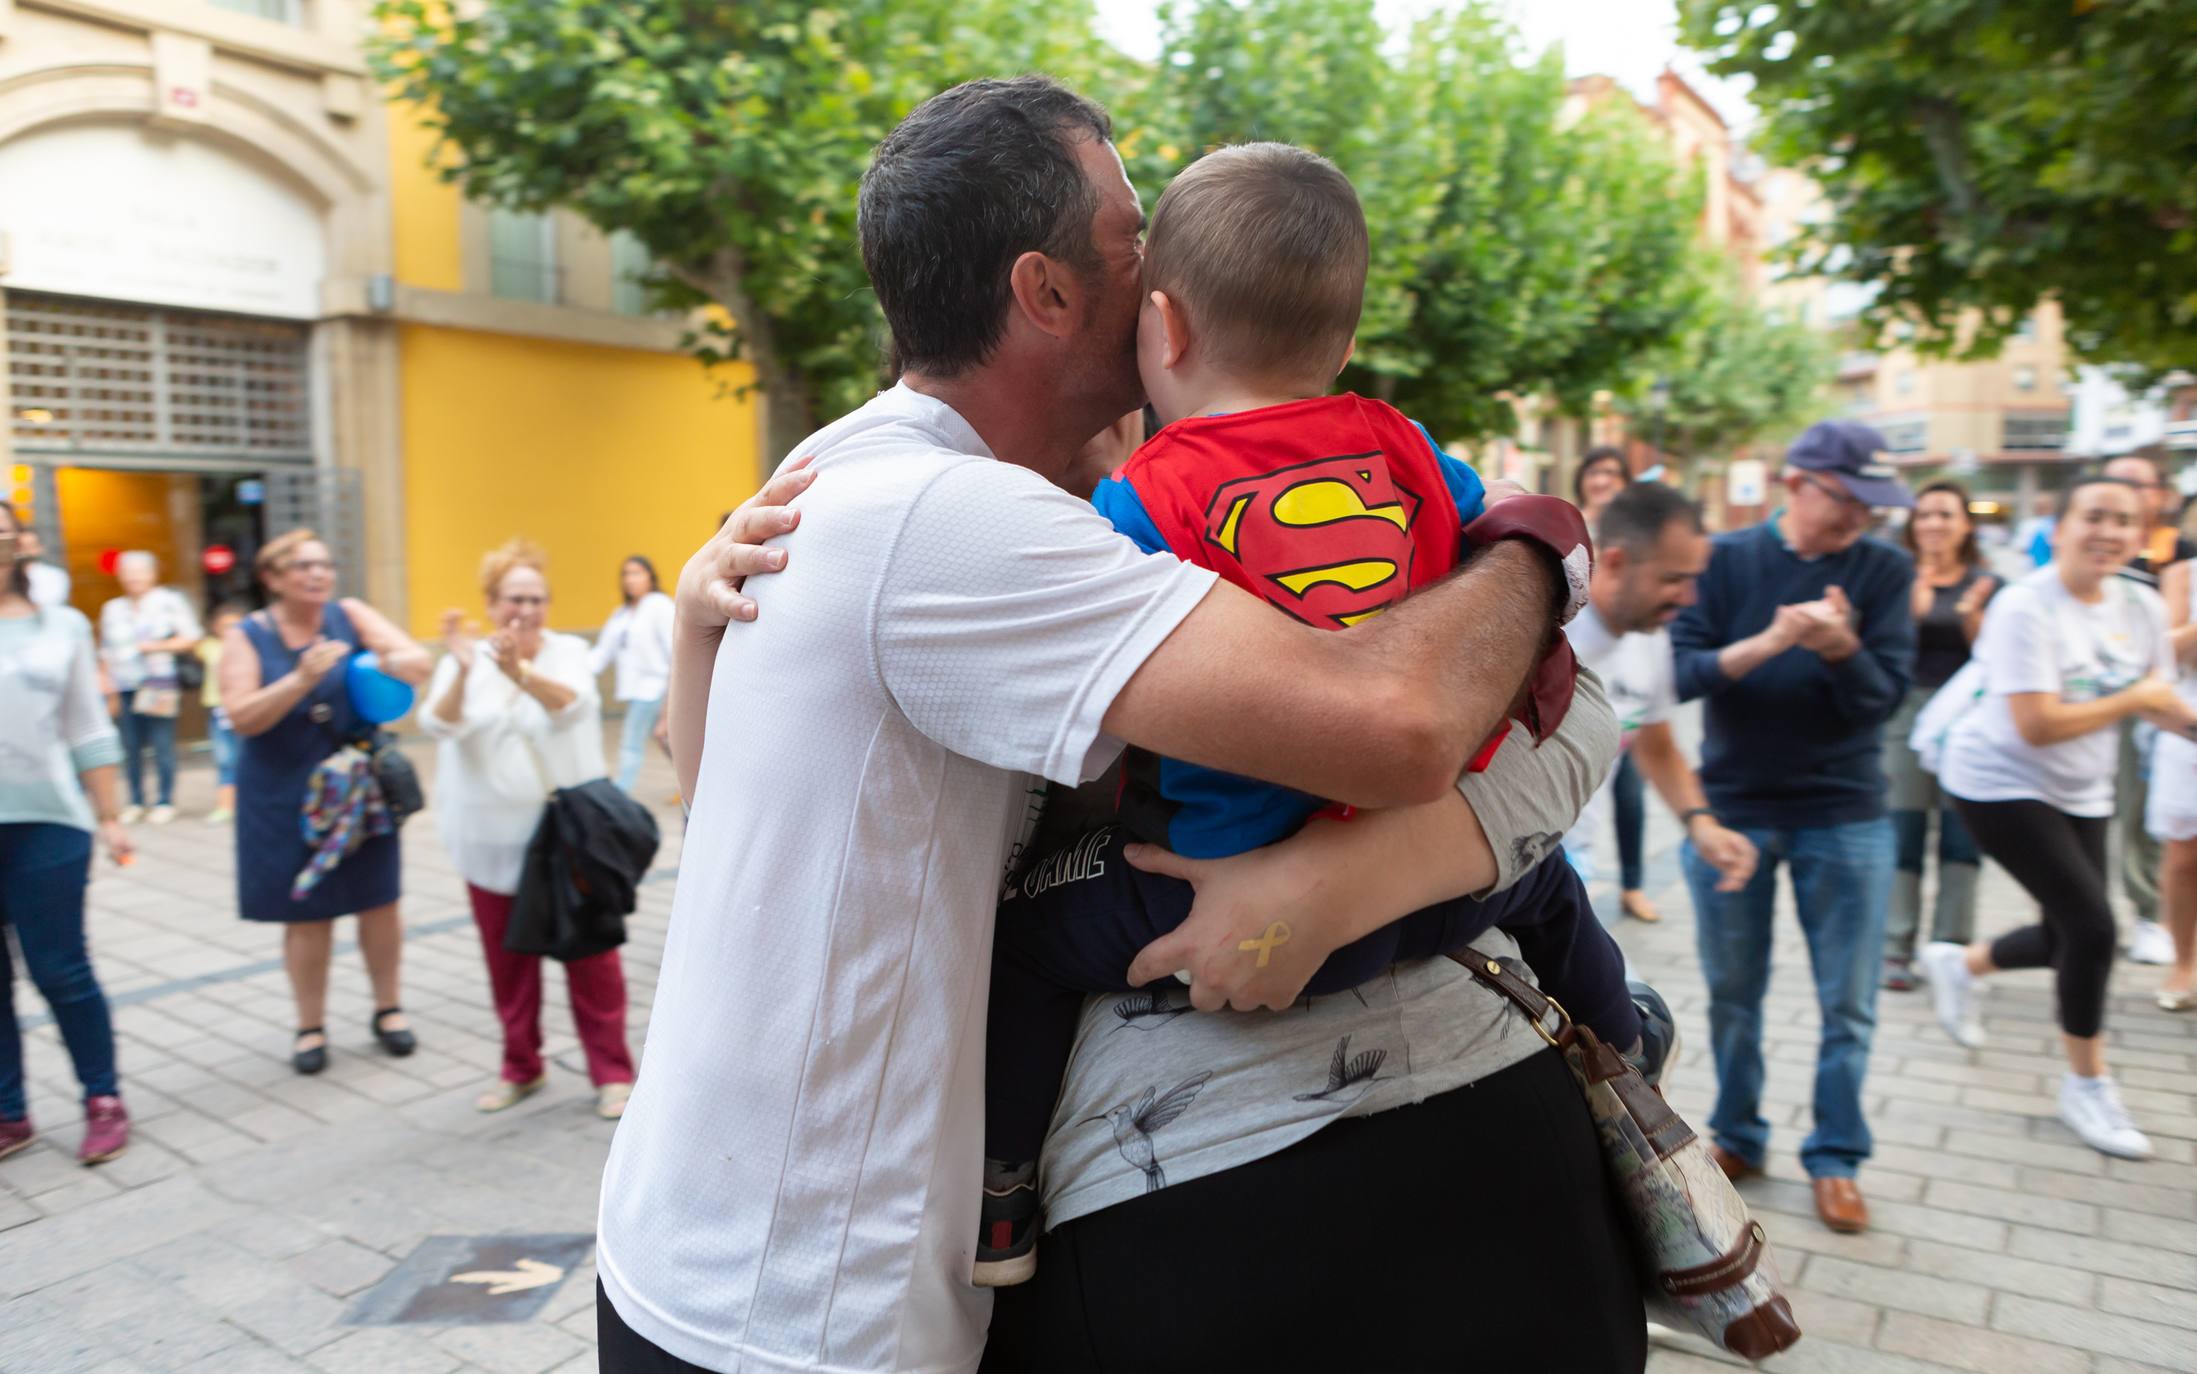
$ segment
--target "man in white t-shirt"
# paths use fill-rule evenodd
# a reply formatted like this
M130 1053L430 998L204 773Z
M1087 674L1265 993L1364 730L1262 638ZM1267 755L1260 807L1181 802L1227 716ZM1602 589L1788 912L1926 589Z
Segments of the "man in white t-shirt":
M1697 775L1678 746L1668 718L1677 705L1674 664L1666 627L1694 598L1696 581L1707 565L1710 547L1697 508L1682 494L1659 482L1635 481L1603 509L1587 607L1565 628L1578 661L1600 677L1621 732L1621 750L1630 751L1643 775L1678 816L1702 857L1723 875L1721 890L1739 890L1752 874L1758 856L1751 841L1719 823L1708 806ZM1606 779L1563 842L1566 855L1586 882L1596 877L1595 841L1607 828L1612 782Z
M1100 110L1047 79L972 82L927 101L879 146L859 207L864 261L907 371L901 383L798 447L827 478L801 494L801 570L749 591L768 614L732 630L692 618L682 578L669 728L681 766L698 755L689 835L638 1086L605 1168L599 1237L601 1359L605 1370L972 1371L980 1355L991 1295L969 1284L980 1179L985 993L996 887L1035 814L1036 776L1072 783L1104 767L1125 742L1359 805L1450 804L1468 754L1505 716L1573 592L1553 548L1511 539L1483 552L1458 575L1350 631L1317 632L1172 556L1148 557L1055 483L1089 437L1136 405L1141 213ZM1207 944L1188 970L1205 986L1245 987L1262 928ZM1264 938L1332 949L1357 934L1308 921ZM731 590L693 598L733 610ZM1481 837L1482 884L1496 871Z

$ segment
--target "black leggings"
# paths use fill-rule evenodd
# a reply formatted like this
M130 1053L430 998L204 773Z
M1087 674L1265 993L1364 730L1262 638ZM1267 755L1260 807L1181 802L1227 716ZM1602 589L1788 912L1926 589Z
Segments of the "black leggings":
M1276 1154L1132 1199L1065 1223L1042 1238L1038 1274L1030 1283L998 1292L981 1374L1220 1374L1308 1370L1438 1371L1528 1369L1564 1374L1638 1374L1647 1359L1640 1278L1580 1091L1557 1055L1546 1053L1420 1104L1335 1122Z
M2072 1038L2091 1038L2101 1033L2105 1000L2115 949L2116 928L2106 885L2106 847L2110 818L2073 817L2037 800L1978 802L1955 798L1950 799L1983 853L2003 866L2040 905L2040 923L2002 935L1991 946L1992 963L2002 969L2051 968L2055 971L2061 1029Z

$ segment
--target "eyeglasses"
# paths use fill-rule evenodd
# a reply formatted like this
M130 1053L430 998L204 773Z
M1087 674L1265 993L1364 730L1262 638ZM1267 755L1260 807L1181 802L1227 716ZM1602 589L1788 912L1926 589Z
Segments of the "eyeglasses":
M332 573L338 570L338 565L334 560L319 559L307 560L301 559L292 561L285 566L284 572L327 572Z
M1874 509L1870 504L1854 496L1841 485L1823 480L1812 475L1806 475L1803 480L1828 495L1842 505L1864 511L1870 511Z

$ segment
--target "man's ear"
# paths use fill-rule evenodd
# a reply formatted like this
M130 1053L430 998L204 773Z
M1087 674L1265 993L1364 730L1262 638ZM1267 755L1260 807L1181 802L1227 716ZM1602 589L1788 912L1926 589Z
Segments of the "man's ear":
M1337 376L1348 364L1355 353L1356 341L1354 335L1346 347L1342 358L1337 364L1335 370Z
M1154 290L1148 296L1149 301L1158 314L1164 336L1164 343L1160 361L1162 367L1170 370L1179 366L1187 355L1191 340L1190 324L1184 311L1166 292Z
M1083 302L1083 285L1071 267L1032 250L1019 256L1011 269L1011 287L1016 307L1025 319L1042 332L1059 340L1075 334Z

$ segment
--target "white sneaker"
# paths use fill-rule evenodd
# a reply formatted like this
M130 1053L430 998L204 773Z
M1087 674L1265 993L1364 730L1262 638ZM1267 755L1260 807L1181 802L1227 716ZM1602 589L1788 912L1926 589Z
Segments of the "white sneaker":
M136 825L144 819L146 813L144 808L138 805L132 804L121 809L117 816L117 820L125 826Z
M2153 1145L2135 1126L2119 1096L2114 1080L2107 1075L2089 1079L2070 1072L2064 1075L2059 1097L2059 1116L2087 1145L2109 1156L2133 1160L2147 1160L2153 1157Z
M2127 948L2127 959L2138 964L2161 966L2172 964L2174 957L2174 948L2171 936L2159 922L2138 920Z
M1987 1035L1981 1023L1980 1002L1984 989L1978 979L1966 968L1966 947L1948 942L1936 942L1925 946L1918 958L1927 975L1937 1019L1950 1038L1966 1048L1977 1049L1986 1045Z
M154 807L147 815L147 819L150 824L158 826L170 824L176 817L176 811L172 805L162 804Z

